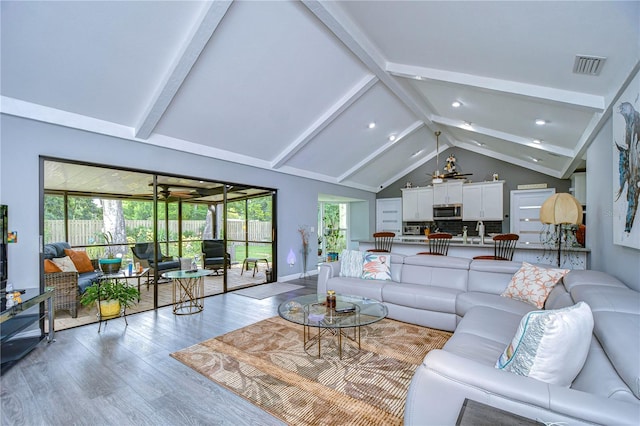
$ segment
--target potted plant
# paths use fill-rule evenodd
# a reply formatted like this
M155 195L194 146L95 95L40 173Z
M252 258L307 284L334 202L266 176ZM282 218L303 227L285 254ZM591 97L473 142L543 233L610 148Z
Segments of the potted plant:
M326 240L328 261L338 261L338 256L339 244L342 237L340 230L336 225L335 220L336 219L325 217L325 225L326 223L325 236Z
M126 307L132 306L139 298L139 293L136 287L130 286L124 281L120 281L113 279L106 279L95 283L87 288L80 301L85 307L95 303L99 311L100 318L107 318L121 315Z
M99 261L100 269L106 274L112 274L116 273L120 270L121 266L121 259L114 256L111 245L113 242L113 236L110 231L102 234L103 239L104 238L106 244L108 245L105 250L106 258L100 258Z

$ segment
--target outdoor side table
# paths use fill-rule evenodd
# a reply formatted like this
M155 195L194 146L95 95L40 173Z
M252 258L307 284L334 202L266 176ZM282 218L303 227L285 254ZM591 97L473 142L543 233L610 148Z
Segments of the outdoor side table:
M173 290L172 295L173 313L177 315L188 315L201 312L204 307L204 277L213 274L213 270L199 269L192 271L183 270L164 272L161 277L172 280Z
M245 270L248 271L250 266L251 265L252 265L253 273L252 277L255 277L255 275L258 270L258 262L261 261L265 262L267 270L269 269L269 262L267 258L257 258L247 257L243 262L243 266L241 272L241 276Z

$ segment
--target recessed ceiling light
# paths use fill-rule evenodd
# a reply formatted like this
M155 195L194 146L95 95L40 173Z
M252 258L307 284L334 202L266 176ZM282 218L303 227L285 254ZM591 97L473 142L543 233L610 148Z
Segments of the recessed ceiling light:
M414 158L421 154L424 150L420 150L414 153L409 157Z
M541 119L536 119L535 122L536 125L545 125L547 122L545 120Z
M458 101L454 101L451 105L453 106L451 107L457 108L461 106L462 104L462 103Z
M541 144L542 142L542 141L538 139L534 139L533 142L537 144Z
M422 77L418 75L416 75L415 78L417 80L422 80Z
M390 135L388 139L392 142L396 140L396 136L394 135Z
M472 140L473 143L480 147L485 146L485 144L477 141L476 140Z
M375 128L376 124L375 122L371 122L368 124L368 128L371 129Z
M537 158L533 158L532 156L532 161L537 163L543 161Z

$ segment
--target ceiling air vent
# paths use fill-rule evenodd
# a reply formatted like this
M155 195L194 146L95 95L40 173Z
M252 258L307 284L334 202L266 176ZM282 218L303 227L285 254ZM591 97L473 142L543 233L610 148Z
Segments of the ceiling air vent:
M576 55L574 65L573 72L577 74L593 75L594 76L599 75L601 70L607 58L603 57L580 55Z

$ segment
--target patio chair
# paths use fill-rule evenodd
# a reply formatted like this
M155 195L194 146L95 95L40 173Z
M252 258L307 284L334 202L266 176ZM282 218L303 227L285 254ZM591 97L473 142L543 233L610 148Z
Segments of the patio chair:
M230 255L224 251L224 241L219 239L215 240L203 240L201 244L202 258L202 267L205 269L211 269L215 271L216 275L218 275L220 269L228 268L231 266Z
M180 264L179 260L175 260L170 256L164 256L161 251L160 245L157 243L158 261L157 265L154 261L154 256L153 243L137 243L131 248L135 262L140 262L141 266L150 268L150 274L155 277L156 269L159 275L165 272L176 270L180 270ZM147 290L149 286L149 282L147 282Z

